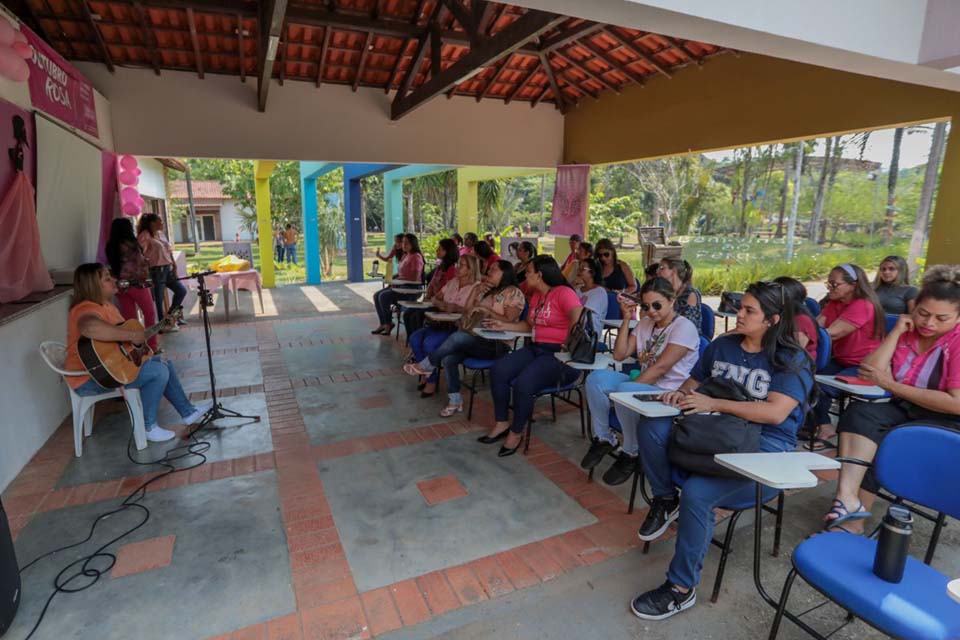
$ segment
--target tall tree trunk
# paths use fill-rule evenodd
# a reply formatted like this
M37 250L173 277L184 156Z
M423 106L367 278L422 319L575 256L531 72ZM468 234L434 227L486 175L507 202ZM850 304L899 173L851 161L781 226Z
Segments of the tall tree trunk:
M546 175L542 173L541 177L540 198L540 219L538 231L538 237L543 237L544 233L546 212L545 210L546 194L545 192L546 186L545 187Z
M783 224L784 222L789 185L789 176L785 165L783 173L783 179L777 225L775 236L777 238L782 238L784 234Z
M414 204L414 195L412 187L407 195L407 221L406 228L408 233L415 233Z
M928 236L931 210L938 180L940 162L944 148L946 127L946 122L937 122L934 127L929 155L924 175L924 180L921 192L915 224L912 233L908 257L908 267L913 271L921 255Z
M894 220L896 213L895 209L896 197L896 189L898 178L900 153L902 140L904 132L904 128L896 128L894 134L893 147L888 178L888 184L887 205L884 214L884 224L883 239L884 243L888 243L892 237Z
M740 209L739 232L740 237L745 237L747 232L747 205L750 200L751 166L752 168L752 148L747 147L747 156L742 164L743 171L742 176L740 194Z
M827 212L831 212L831 203L843 149L843 145L841 144L842 136L835 136L833 146L833 157L830 168L827 185L824 207ZM826 230L827 226L825 217L821 215L820 222L820 230L818 243L822 244L826 242Z
M804 144L801 140L797 145L793 200L787 229L786 252L786 258L788 262L792 260L794 251L794 246L796 225L800 196L802 176Z
M833 142L833 138L827 136L825 150L812 214L810 220L808 232L808 239L819 244L819 236L820 220L823 214L823 210L827 180L829 174L832 161L832 157L831 153Z

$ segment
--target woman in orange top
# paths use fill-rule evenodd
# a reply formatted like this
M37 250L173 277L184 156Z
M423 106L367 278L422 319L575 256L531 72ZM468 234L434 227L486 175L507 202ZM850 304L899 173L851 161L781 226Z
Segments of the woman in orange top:
M115 325L125 322L117 307L107 301L117 293L117 284L109 270L99 263L87 263L78 267L74 274L74 292L68 317L67 340L67 352L64 369L76 371L84 369L78 353L78 342L81 337L107 342L131 342L141 344L145 341L144 331L121 328ZM168 441L177 435L175 431L159 427L157 423L157 415L161 397L166 397L181 416L186 426L198 422L213 403L209 402L196 406L190 403L170 362L154 356L144 363L136 379L126 387L140 390L147 440L154 442ZM78 395L96 395L108 391L88 376L67 376L66 380Z

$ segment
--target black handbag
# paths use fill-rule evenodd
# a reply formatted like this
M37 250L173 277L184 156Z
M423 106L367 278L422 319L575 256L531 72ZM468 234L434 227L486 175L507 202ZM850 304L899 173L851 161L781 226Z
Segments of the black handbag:
M576 324L570 330L563 349L570 353L570 361L585 364L593 364L596 356L599 340L593 321L593 312L589 309L584 307Z
M761 431L760 425L730 414L692 414L681 416L675 419L668 446L668 459L672 465L694 474L743 479L741 475L714 462L714 455L724 453L752 453L759 450ZM698 392L715 398L737 401L750 401L754 400L743 385L732 379L710 377L698 388Z
M721 299L718 307L718 311L724 313L736 313L740 310L743 293L725 291L721 293Z

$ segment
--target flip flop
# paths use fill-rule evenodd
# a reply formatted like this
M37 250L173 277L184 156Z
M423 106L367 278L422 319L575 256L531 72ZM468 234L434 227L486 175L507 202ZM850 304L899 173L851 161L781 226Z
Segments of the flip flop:
M828 530L839 527L843 524L851 521L869 518L872 514L865 510L861 502L855 509L851 512L842 501L834 498L832 507L826 515L837 514L837 518L825 519L824 529Z

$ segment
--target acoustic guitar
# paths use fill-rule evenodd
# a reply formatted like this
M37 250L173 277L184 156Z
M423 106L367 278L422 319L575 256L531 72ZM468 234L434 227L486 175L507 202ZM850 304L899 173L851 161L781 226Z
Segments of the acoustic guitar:
M103 388L114 389L131 383L136 379L143 364L153 356L153 351L145 341L176 321L178 314L172 311L158 323L146 330L137 319L130 319L115 326L130 330L144 330L145 343L139 346L129 342L100 341L80 336L78 343L78 353L85 370Z

